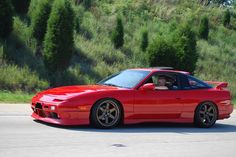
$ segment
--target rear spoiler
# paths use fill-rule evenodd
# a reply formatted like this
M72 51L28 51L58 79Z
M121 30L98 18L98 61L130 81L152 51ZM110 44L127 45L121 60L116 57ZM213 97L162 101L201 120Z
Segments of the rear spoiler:
M216 89L223 90L227 88L228 87L228 83L226 82L221 82L207 81L203 81L209 84L214 86Z

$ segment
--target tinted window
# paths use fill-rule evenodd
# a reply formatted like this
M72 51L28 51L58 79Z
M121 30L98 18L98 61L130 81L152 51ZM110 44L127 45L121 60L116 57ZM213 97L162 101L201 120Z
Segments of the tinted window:
M211 88L211 86L204 82L192 76L188 75L189 76L182 75L181 83L182 87L182 89L198 89Z

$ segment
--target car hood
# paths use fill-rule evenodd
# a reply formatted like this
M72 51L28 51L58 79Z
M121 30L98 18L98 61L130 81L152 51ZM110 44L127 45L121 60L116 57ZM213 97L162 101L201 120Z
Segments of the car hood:
M41 100L43 100L58 99L63 100L86 93L102 91L112 90L116 90L120 88L118 87L109 86L101 85L78 85L76 86L66 86L49 89L39 93L37 96L37 97L41 97Z

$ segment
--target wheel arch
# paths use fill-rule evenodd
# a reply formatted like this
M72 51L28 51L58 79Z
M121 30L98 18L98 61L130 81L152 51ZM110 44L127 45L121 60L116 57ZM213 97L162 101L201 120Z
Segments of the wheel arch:
M208 102L212 103L216 108L217 112L217 120L219 116L219 111L218 107L216 103L210 100L206 100L204 101L200 101L202 102L198 103L198 106L197 104L194 110L194 119L195 121L195 117L197 109L201 104Z
M111 97L105 97L101 98L97 100L93 103L91 109L90 107L89 121L91 125L91 117L92 111L96 103L98 103L100 101L105 100L109 100L107 99L112 100L118 103L119 106L120 104L121 110L121 119L119 123L120 124L118 125L123 124L124 120L124 109L123 105L118 99Z

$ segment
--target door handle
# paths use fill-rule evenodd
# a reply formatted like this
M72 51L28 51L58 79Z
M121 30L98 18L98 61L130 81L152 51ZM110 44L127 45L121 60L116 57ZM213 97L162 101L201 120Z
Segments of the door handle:
M178 97L175 99L179 100L182 99Z

